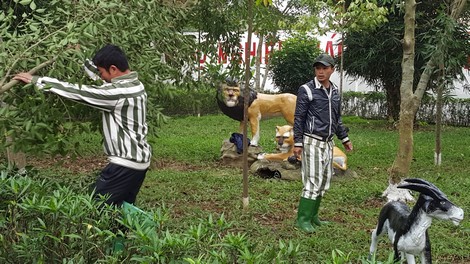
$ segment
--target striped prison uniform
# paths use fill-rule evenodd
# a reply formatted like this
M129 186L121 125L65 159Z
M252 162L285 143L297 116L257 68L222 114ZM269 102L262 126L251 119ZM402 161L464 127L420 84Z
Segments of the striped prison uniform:
M139 81L137 72L129 72L131 73L111 79L111 83L106 83L100 86L71 84L71 83L60 81L54 78L46 77L33 76L32 82L39 88L92 107L101 110L102 114L102 131L104 139L103 145L105 153L111 163L138 170L145 170L149 167L151 158L151 146L146 140L148 129L146 121L146 108L147 96L143 84Z
M332 140L326 142L320 141L311 137L305 136L304 141L302 155L302 166L301 171L303 186L302 197L310 199L315 199L319 196L323 196L325 192L329 189L333 170L333 165L332 161L333 155L333 148L334 144Z

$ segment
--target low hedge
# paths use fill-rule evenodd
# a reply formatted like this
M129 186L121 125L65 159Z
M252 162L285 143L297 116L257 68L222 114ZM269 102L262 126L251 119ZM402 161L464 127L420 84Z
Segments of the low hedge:
M178 116L199 115L220 114L222 113L218 107L216 100L216 87L199 87L194 89L175 89L173 92L157 99L159 106L163 108L162 112L168 116ZM358 92L345 92L343 95L343 115L359 116L368 119L387 119L387 110L385 93L379 92L368 92L364 93ZM445 98L443 109L443 123L447 125L464 126L470 126L470 99ZM423 99L422 104L417 113L417 120L431 124L435 122L435 116L436 102L434 98L428 96Z

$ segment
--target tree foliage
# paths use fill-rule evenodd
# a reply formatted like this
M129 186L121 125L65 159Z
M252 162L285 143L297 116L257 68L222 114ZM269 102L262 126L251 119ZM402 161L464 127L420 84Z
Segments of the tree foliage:
M403 11L397 5L385 4L391 11L387 17L388 22L371 31L363 31L351 32L345 36L344 42L345 50L343 54L344 68L350 76L364 78L367 83L379 89L384 89L387 95L387 100L390 119L398 120L400 105L400 97L399 88L401 80L401 74L402 42L404 26L403 21ZM448 66L449 79L461 79L463 75L462 70L470 53L469 46L469 36L466 31L466 25L446 18L445 5L440 1L425 1L417 4L416 29L416 47L414 69L414 85L416 85L425 66L431 55L444 50L439 43L448 39L446 46L450 47L443 58ZM435 87L435 77L429 88Z
M279 41L279 30L287 30L291 28L293 24L297 22L298 16L305 10L304 5L297 1L282 1L278 0L272 1L256 1L256 5L253 6L253 34L257 34L259 41L257 49L260 54L255 54L250 61L246 62L242 52L247 48L240 40L247 30L247 1L224 1L218 0L214 1L205 0L197 2L191 10L188 16L188 30L198 32L200 37L200 41L197 46L198 50L206 55L207 59L201 73L201 79L212 83L216 83L223 80L228 76L242 79L244 64L249 62L251 69L251 73L255 78L260 79L259 60L261 53L261 43L273 43L273 45ZM228 67L224 67L221 63L228 63ZM211 9L211 13L206 11Z
M188 16L189 20L188 26L198 32L200 36L197 46L198 50L207 56L208 59L203 70L202 74L208 82L216 83L223 80L228 76L233 76L240 80L243 73L242 60L243 62L242 51L245 48L240 46L240 38L246 28L246 12L244 2L230 1L227 5L227 1L217 0L203 0L198 2L190 11ZM224 70L222 67L225 60L229 61L229 68Z
M288 39L282 44L282 49L274 52L272 58L272 75L274 84L283 92L287 92L297 94L297 91L300 86L310 80L314 77L313 66L313 61L321 52L318 46L318 41L313 37L298 34Z
M444 38L452 37L455 27L445 27L441 29L444 34L437 38L438 42L431 49L427 56L427 60L420 72L419 80L415 86L413 75L416 71L414 67L416 35L415 29L416 25L415 17L420 15L416 10L417 3L413 0L406 0L405 3L404 22L405 22L403 42L402 77L402 81L400 87L400 95L401 101L400 106L399 127L399 140L396 158L389 171L390 175L389 182L396 184L409 173L410 168L413 157L413 135L414 119L423 97L429 86L429 83L433 80L436 69L449 67L450 71L459 69L453 69L452 64L445 64L439 65L439 63L446 63L446 60L442 60L444 53L439 51L446 50L449 52L456 46L450 45ZM443 21L453 21L458 22L462 14L467 0L450 0L441 5L436 14L441 14L448 18ZM449 58L456 60L455 56ZM466 50L464 46L462 50Z
M325 32L334 31L344 33L351 31L354 31L372 29L386 21L387 9L377 4L378 0L370 0L366 1L360 0L324 0L320 1L312 0L301 1L307 9L307 11L296 26L296 29L300 31L313 32L317 32L323 35Z
M10 81L11 77L19 71L28 71L47 61L47 66L37 70L37 75L45 75L72 82L91 84L83 75L82 64L86 58L92 57L95 51L107 43L113 43L122 47L128 56L132 70L139 72L139 77L145 86L150 98L149 107L149 121L154 122L151 127L155 128L163 117L158 107L159 95L166 92L164 82L185 80L191 71L182 71L193 65L194 53L192 41L181 34L185 13L175 8L164 6L155 1L140 1L136 0L122 1L113 0L107 1L87 0L83 1L67 0L57 1L23 0L21 1L2 1L0 15L0 86L2 94L1 100L9 107L2 107L0 114L0 122L6 134L14 138L15 148L35 152L66 153L71 150L77 150L78 143L68 142L68 133L84 127L80 124L72 121L88 121L93 117L99 116L97 111L84 110L82 106L71 103L56 96L39 92L30 87L16 86L11 89L15 81ZM72 145L72 149L65 148Z

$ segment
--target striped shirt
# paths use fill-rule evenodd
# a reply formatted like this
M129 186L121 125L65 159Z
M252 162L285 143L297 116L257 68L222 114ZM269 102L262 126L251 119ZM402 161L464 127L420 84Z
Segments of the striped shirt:
M152 150L150 145L146 140L148 129L146 121L146 111L147 95L143 85L138 79L138 75L135 71L112 79L110 83L106 83L100 86L84 85L73 84L48 77L33 76L32 82L39 88L98 109L102 111L102 130L104 139L103 148L111 163L113 163L135 169L142 170L148 168L150 164L151 154Z

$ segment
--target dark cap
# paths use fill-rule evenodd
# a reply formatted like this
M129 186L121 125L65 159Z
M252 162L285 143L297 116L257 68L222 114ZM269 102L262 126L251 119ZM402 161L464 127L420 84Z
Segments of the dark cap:
M324 65L327 66L333 66L335 65L335 61L334 60L330 55L326 54L320 54L314 61L313 66L314 66L319 63Z

